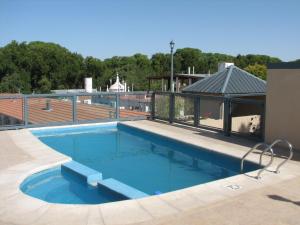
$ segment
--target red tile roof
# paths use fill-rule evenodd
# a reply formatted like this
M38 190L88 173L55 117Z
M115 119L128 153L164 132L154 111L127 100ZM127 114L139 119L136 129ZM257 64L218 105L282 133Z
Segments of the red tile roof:
M47 98L28 98L28 115L29 123L34 124L39 124L55 122L72 122L72 101L68 100L53 99ZM113 118L115 113L115 109L109 106L103 105L87 104L81 103L77 103L77 119L80 121L89 120L106 119ZM23 121L23 101L22 97L17 99L0 99L0 113ZM121 118L141 116L147 116L148 113L131 110L120 109L120 116ZM47 100L50 101L51 106L51 110L49 111L45 109Z

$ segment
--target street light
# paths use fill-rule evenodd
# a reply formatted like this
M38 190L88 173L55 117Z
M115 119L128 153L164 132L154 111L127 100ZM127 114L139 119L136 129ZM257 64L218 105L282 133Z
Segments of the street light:
M170 82L171 88L171 92L174 92L174 88L173 77L174 70L173 66L174 68L173 63L173 51L175 44L173 40L168 44L170 44L171 54L171 75Z

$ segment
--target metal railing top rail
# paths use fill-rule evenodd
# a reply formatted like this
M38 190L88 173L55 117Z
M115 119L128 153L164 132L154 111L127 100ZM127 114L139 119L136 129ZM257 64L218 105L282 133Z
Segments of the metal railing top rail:
M230 99L232 103L248 104L264 105L265 103L265 101L264 100L254 99L237 98L236 98L232 98Z
M24 98L24 95L0 95L0 99L20 99Z
M129 95L145 95L152 94L149 92L97 92L93 93L74 93L56 94L33 94L23 95L23 96L28 98L32 98L37 97L35 98L46 97L65 97L82 96L97 96L104 95L113 96L120 95L118 96Z
M224 96L212 95L197 93L183 93L173 92L175 93L169 92L155 91L154 94L163 95L172 95L186 97L199 97L203 99L217 99L221 100L225 99L229 99L232 101L230 102L239 103L260 104L264 104L265 101L263 100L257 99L253 99L241 98L241 96L239 95L228 95ZM252 95L255 96L262 96L260 95Z
M266 93L252 93L244 94L246 93L241 93L239 94L228 94L225 96L230 97L240 97L242 96L247 97L251 96L251 97L255 96L260 97L265 97L266 95Z
M154 94L161 95L172 95L186 97L199 97L200 99L203 98L203 99L207 98L212 99L217 99L222 100L227 98L229 97L224 96L208 95L192 93L180 93L176 92L172 93L173 92L166 92L157 91L153 92Z
M108 95L121 95L119 96L128 95L151 95L152 93L153 92L148 92L139 91L135 92L103 92L85 93L71 93L57 94L53 93L45 94L14 94L0 95L0 99L20 99L25 97L28 98L34 98L34 97L38 98L43 97L64 97L83 96L89 96Z

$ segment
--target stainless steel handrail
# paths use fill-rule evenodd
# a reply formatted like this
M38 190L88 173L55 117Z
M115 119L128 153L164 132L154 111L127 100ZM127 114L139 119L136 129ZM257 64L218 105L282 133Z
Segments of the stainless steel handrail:
M273 163L274 157L274 153L272 148L270 147L266 148L260 155L260 160L259 164L262 165L262 157L266 152L270 151L271 153L271 159L267 165L266 165L261 169L259 171L257 175L257 179L259 179L262 177L260 176L263 171L267 170L268 167Z
M265 143L259 143L257 144L252 148L242 157L241 162L241 173L243 172L244 166L244 161L247 156L256 149L260 146L264 145L266 148L261 152L259 161L259 165L262 165L262 158L269 150L271 154L271 159L268 164L266 164L263 168L259 170L257 177L258 179L261 178L261 173L267 169L273 162L274 158L274 153L273 148L276 144L281 143L283 143L287 144L290 153L288 157L283 161L279 164L274 172L279 173L280 171L279 169L288 161L292 158L293 154L293 148L291 143L284 139L277 139L270 145L269 145Z
M268 144L264 143L258 143L252 148L242 157L241 164L241 173L243 172L244 166L244 161L247 156L256 149L260 146L262 146L262 145L266 147L261 153L260 156L260 161L259 163L261 166L262 162L262 155L263 155L269 151L271 152L271 158L268 164L263 167L263 168L259 170L257 177L257 179L260 179L261 177L261 173L267 169L273 162L274 157L272 156L274 155L273 150Z
M253 147L242 157L241 162L241 168L240 172L242 173L244 168L244 161L247 156L256 149L260 146L262 145L266 146L266 148L270 147L265 143L261 142L263 143L259 143L257 144Z
M291 143L284 139L278 139L274 141L270 146L270 148L273 148L276 144L280 143L284 143L287 144L290 153L288 157L278 165L275 171L277 173L281 172L280 171L279 169L288 161L293 157L293 147Z

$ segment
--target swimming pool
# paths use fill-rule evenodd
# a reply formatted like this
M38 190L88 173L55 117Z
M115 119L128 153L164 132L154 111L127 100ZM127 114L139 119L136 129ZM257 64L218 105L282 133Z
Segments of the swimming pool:
M228 177L239 174L240 166L240 159L221 154L181 142L135 128L130 127L120 123L116 124L96 125L76 127L34 130L31 132L43 142L52 148L70 157L75 161L96 171L101 172L103 181L111 178L142 192L148 195L152 195L164 193ZM260 168L259 165L250 162L246 162L245 167L245 173Z

